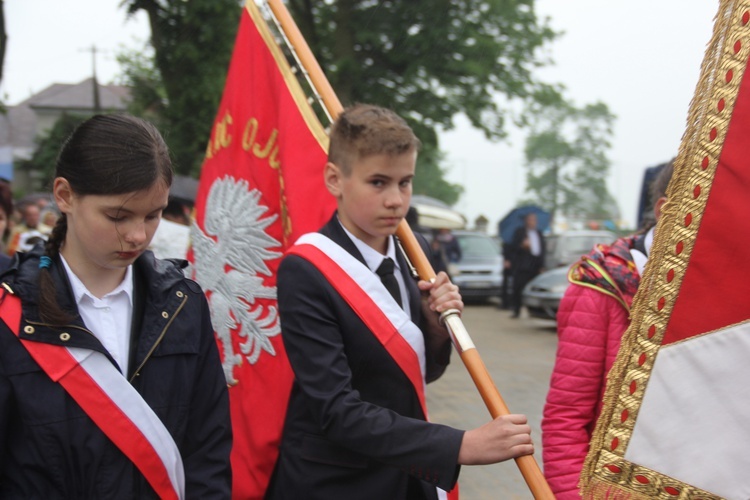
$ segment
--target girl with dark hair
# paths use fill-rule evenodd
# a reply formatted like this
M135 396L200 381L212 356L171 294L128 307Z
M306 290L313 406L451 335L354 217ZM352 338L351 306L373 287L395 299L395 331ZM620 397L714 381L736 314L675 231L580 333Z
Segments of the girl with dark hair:
M230 498L231 478L229 459L231 436L227 391L205 297L197 283L183 277L184 261L161 261L146 250L167 204L172 171L168 149L158 131L148 122L126 115L96 115L80 125L63 146L57 161L53 193L61 214L47 242L26 253L18 253L2 281L0 312L0 498Z

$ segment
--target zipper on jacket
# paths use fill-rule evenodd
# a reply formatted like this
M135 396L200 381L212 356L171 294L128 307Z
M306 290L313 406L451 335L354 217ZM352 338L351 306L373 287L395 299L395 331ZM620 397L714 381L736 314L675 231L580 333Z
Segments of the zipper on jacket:
M139 374L145 363L149 360L153 353L156 349L163 339L168 329L171 325L177 316L181 311L186 303L188 298L187 294L183 294L183 298L182 301L176 310L171 316L169 320L162 331L154 344L149 351L144 359L140 364L133 374L129 381L132 383Z

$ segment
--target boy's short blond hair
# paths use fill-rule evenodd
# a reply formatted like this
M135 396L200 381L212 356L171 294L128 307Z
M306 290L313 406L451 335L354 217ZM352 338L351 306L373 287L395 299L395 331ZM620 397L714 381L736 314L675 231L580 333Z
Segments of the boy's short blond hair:
M352 164L361 158L379 154L398 155L420 150L421 143L404 119L391 110L373 105L358 104L345 109L334 122L331 131L328 157L328 161L336 165L346 175L350 174Z

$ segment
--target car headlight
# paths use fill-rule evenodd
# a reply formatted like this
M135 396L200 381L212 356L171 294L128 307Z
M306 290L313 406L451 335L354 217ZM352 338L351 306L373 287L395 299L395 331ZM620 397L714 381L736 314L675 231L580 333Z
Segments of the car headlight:
M566 290L569 285L567 284L563 284L559 285L551 286L550 290L552 293L559 294L564 294Z

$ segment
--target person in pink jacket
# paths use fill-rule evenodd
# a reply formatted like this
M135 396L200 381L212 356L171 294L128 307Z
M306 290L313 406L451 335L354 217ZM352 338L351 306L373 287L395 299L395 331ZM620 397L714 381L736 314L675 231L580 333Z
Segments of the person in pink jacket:
M543 413L542 435L544 474L557 500L580 499L578 483L584 460L589 449L589 442L601 409L607 375L616 357L622 335L629 325L630 308L653 240L653 227L647 232L621 238L610 245L598 245L570 268L569 279L572 283L566 291L557 314L558 332L558 345L555 364ZM672 171L671 162L662 170L652 186L655 219L659 218Z

